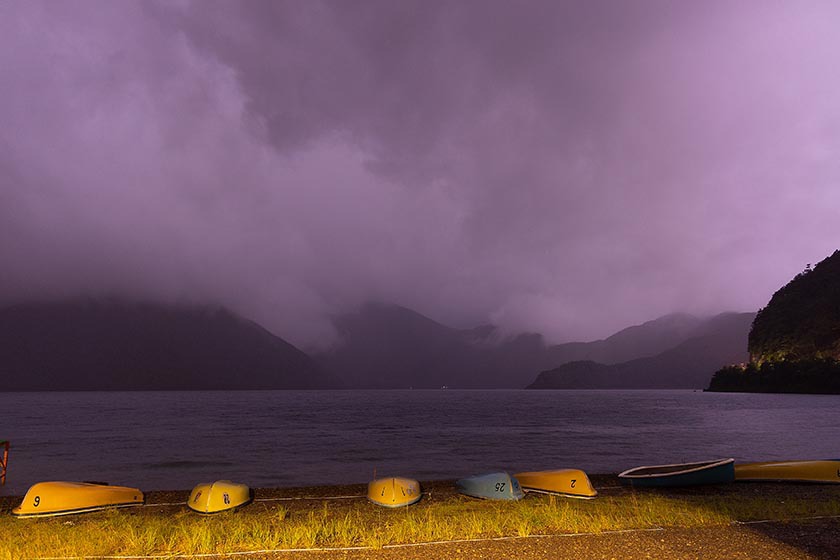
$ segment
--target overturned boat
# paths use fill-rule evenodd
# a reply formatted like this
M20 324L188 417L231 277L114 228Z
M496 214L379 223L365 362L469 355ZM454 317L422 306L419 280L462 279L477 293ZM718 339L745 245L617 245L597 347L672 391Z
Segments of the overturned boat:
M802 460L798 461L789 461L742 463L735 464L735 481L761 481L827 483L840 483L840 460Z
M187 506L198 513L209 514L222 512L246 505L252 501L252 492L247 485L226 480L220 480L212 483L201 483L194 487L187 501Z
M56 516L82 513L112 508L142 505L144 501L144 495L139 489L98 483L72 482L55 481L37 483L28 490L20 506L12 510L12 515L22 518Z
M519 483L523 491L527 492L546 493L576 498L589 499L596 497L597 493L584 471L577 469L560 469L556 470L517 473L513 476Z
M494 500L518 500L523 498L524 494L517 479L511 476L506 472L497 472L461 479L456 482L456 486L461 493L470 496L478 498Z
M398 477L392 477L373 480L368 485L368 491L367 496L370 501L381 506L392 508L407 506L415 503L420 500L421 496L420 483L416 480Z
M734 458L727 458L701 462L638 467L624 471L618 475L620 481L634 486L663 487L703 485L727 483L734 481Z

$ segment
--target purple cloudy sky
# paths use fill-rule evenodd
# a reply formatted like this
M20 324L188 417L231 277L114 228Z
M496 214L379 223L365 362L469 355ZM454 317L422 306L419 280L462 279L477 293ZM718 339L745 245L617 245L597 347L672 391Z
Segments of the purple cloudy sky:
M101 294L224 303L299 345L329 339L328 314L371 300L398 302L455 327L492 321L510 330L539 330L555 341L598 337L675 310L699 313L756 309L797 272L831 254L840 241L840 2L592 1L294 1L42 2L11 0L0 4L0 301Z

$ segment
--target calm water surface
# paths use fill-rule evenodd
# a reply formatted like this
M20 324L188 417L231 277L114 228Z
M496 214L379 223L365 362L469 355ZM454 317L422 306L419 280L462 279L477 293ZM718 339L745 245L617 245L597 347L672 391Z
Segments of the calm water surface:
M33 483L46 480L92 480L140 487L145 490L188 489L199 482L227 478L258 487L368 482L374 475L398 474L423 480L453 478L493 470L528 470L574 467L593 473L617 472L634 466L727 457L745 461L805 458L840 458L840 396L725 394L679 391L446 391L301 391L0 393L0 438L12 441L7 483L0 493L21 495Z

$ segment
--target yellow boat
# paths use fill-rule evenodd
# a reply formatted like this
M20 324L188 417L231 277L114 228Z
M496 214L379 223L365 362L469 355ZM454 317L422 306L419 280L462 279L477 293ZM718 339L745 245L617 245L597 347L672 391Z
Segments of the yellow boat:
M221 480L211 483L203 483L198 485L193 489L187 502L188 508L203 514L211 514L233 509L250 503L252 496L250 489L247 485L232 482L228 480Z
M369 484L367 497L370 501L381 506L393 508L407 506L415 503L420 500L421 496L420 485L418 481L411 479L395 477L372 480Z
M513 475L519 482L522 489L526 492L531 492L555 494L576 498L589 499L596 497L597 493L584 471L576 469L560 469L558 470L527 472L520 473Z
M735 463L735 480L740 481L780 481L826 483L840 483L840 460L804 460L798 461L761 462L753 463Z
M26 494L20 506L12 510L12 514L20 518L55 516L81 513L110 508L140 505L144 502L144 496L140 489L102 484L78 482L43 482L33 485Z

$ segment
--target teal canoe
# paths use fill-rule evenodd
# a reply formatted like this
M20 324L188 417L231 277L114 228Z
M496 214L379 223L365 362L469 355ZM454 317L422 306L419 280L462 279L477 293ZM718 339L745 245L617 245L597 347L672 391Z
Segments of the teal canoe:
M497 472L461 479L456 482L456 486L460 493L473 497L494 500L518 500L523 498L524 494L517 479L504 472Z
M638 467L624 471L618 475L620 482L634 486L655 487L664 487L685 486L719 484L733 482L735 478L734 458L727 458L701 462Z

